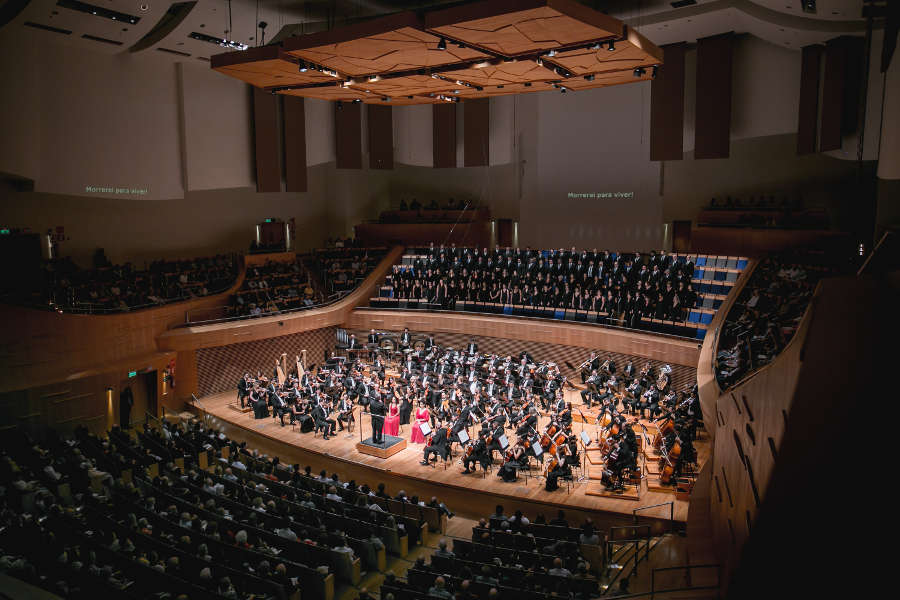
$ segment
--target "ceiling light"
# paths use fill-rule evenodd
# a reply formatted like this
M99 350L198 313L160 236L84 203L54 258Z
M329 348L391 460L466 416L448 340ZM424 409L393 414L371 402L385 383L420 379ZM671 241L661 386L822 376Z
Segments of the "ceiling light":
M361 103L362 101L361 99L357 98L352 101L355 103Z
M595 77L593 74L589 74L584 76L584 79L588 81L592 81L596 78Z
M639 78L643 76L646 72L644 68L642 67L638 67L634 69L634 77Z
M654 65L653 67L652 65L651 76L652 78L656 78L658 74L659 69L659 65Z
M391 99L391 97L387 96L382 96L381 99L381 101L385 102L389 102Z
M532 85L532 83L530 82L525 82L524 85L524 87L531 87Z
M561 86L560 89L561 93L563 93L563 94L567 93L567 88Z
M552 57L556 56L556 50L550 49L546 54L547 56L552 58Z
M368 80L370 82L376 82L380 80L380 77L377 75L371 75Z
M443 37L441 37L437 45L437 49L440 50L446 50L447 46L446 39Z
M591 50L598 50L602 47L601 46L599 42L596 42L589 46L590 51Z
M535 61L538 66L543 66L543 61L541 58L537 58L536 61Z
M458 48L463 49L466 47L464 43L462 42L456 42L456 44Z
M299 73L303 73L307 72L308 68L306 63L304 60L300 60L299 65Z
M613 40L610 40L608 44L608 51L613 52L611 51L615 51L615 47L614 42Z

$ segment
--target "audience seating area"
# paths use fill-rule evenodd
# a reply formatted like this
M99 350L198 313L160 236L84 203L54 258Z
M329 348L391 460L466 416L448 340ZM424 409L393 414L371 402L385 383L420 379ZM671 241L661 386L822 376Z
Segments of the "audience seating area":
M822 254L796 253L766 258L759 263L723 322L716 350L716 375L719 384L723 391L774 360L795 333L820 279L833 275L836 271Z
M746 257L653 253L645 256L592 251L496 249L492 252L485 249L431 247L426 249L409 249L380 288L378 297L370 299L370 305L378 308L451 310L548 318L607 324L702 339L716 311L730 292L748 262Z
M363 570L385 570L385 552L402 557L421 540L427 527L442 531L451 512L434 498L427 504L400 492L392 499L381 484L376 490L321 472L317 478L309 468L284 467L276 457L270 459L197 424L182 426L163 423L157 428L146 426L142 432L113 429L105 440L80 429L71 441L52 437L40 445L18 433L5 436L0 471L10 484L3 496L2 525L5 531L0 538L4 572L64 597L85 598L101 594L116 598L294 598L297 591L305 598L334 599L336 584L357 585Z
M370 248L342 247L344 248L335 248L317 249L309 255L303 257L304 266L311 272L319 292L329 299L333 299L341 297L359 285L382 259L388 250L384 247Z
M220 255L182 260L158 260L141 269L129 263L110 265L100 253L101 259L95 258L95 268L81 269L69 259L46 261L43 266L42 276L33 288L19 290L5 301L63 312L82 313L112 313L150 307L223 292L233 285L241 267L237 255Z
M783 196L776 200L775 195L760 195L744 200L728 196L724 199L712 199L709 206L700 212L697 219L698 226L803 229L829 229L829 220L827 212L824 208L805 208L800 200L793 201Z
M543 600L549 598L588 598L599 596L602 589L596 575L605 565L605 538L597 533L589 521L578 527L570 527L562 510L548 524L540 514L533 522L519 512L511 516L504 515L502 507L498 506L497 512L473 527L471 540L453 539L452 551L442 543L431 557L430 565L420 560L409 570L405 581L386 581L381 590L382 600L392 595L395 600L414 600L437 597L491 598ZM452 595L441 596L441 589Z
M258 316L264 313L276 313L282 311L296 309L323 303L325 298L314 290L311 275L303 264L302 257L298 257L294 263L268 262L262 265L248 267L241 290L231 296L228 309L228 316Z

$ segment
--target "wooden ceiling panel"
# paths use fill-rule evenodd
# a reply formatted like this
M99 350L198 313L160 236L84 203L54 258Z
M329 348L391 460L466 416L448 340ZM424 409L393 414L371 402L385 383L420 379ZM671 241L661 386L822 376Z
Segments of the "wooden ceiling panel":
M448 86L447 82L430 76L422 75L411 75L411 76L388 78L373 82L365 81L354 84L350 86L357 90L368 90L375 94L382 96L398 97L411 95L416 96L424 94L446 90Z
M472 61L487 58L486 54L470 48L460 48L453 44L448 44L445 50L438 49L440 38L422 30L421 20L412 13L400 13L354 26L285 40L285 51L294 56L329 68L352 77L441 66L466 61Z
M358 101L380 104L409 104L446 102L438 96L464 99L550 90L559 91L554 82L573 91L650 79L653 65L662 64L663 52L632 29L628 29L619 21L572 0L490 0L429 12L423 18L413 12L398 13L340 28L286 39L282 47L267 46L213 56L211 68L260 88L298 96L337 101ZM321 67L300 73L297 64L301 60ZM632 74L636 67L646 67L646 73L638 79ZM608 40L615 40L615 51L608 51ZM443 36L445 49L437 48Z
M495 65L490 64L486 66L475 68L468 68L442 73L447 79L463 81L479 86L484 87L526 82L544 81L556 79L560 76L544 66L539 66L535 61L527 60L506 62Z
M426 15L425 24L427 31L502 55L511 57L604 39L620 39L625 31L621 22L570 0L517 1L507 0L491 0L473 5L462 5Z

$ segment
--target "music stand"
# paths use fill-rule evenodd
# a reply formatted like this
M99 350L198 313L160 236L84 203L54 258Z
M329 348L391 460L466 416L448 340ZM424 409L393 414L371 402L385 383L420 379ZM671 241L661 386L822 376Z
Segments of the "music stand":
M587 448L591 445L593 441L587 433L582 430L577 438L581 442L582 450L582 472L577 481L580 483L588 479L586 472L587 466Z

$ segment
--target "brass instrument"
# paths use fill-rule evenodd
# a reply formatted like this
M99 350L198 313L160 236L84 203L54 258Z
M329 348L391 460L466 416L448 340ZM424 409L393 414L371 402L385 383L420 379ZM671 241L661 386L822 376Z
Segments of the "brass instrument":
M656 382L656 386L659 391L663 391L667 387L669 383L669 379L667 374L661 373Z

